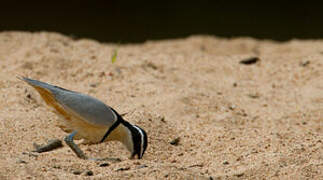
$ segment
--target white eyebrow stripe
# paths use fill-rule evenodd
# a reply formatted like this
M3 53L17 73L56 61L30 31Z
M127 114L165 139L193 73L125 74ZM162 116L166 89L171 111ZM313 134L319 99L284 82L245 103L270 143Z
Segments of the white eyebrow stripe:
M144 135L142 131L138 126L134 125L132 126L137 129L141 135L141 143L140 156L144 155L142 154L143 152L144 139Z

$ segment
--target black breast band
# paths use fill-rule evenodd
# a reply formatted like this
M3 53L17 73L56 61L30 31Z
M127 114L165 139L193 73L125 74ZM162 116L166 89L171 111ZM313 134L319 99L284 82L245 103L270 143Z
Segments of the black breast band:
M118 119L108 130L103 137L100 142L100 143L104 142L104 141L113 130L116 129L121 122L121 121L123 121Z
M117 117L117 121L110 127L101 140L100 143L104 142L104 141L113 130L117 128L120 124L121 123L124 121L122 117L123 116L120 116L112 107L111 109L115 114Z

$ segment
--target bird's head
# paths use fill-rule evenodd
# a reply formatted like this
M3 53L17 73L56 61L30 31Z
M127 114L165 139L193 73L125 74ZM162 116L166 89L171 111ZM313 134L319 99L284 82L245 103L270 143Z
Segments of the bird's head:
M147 147L148 141L147 134L143 129L138 126L134 125L133 124L131 129L130 127L130 129L132 133L133 146L133 150L132 153L131 158L134 158L137 154L138 159L141 159L143 156Z

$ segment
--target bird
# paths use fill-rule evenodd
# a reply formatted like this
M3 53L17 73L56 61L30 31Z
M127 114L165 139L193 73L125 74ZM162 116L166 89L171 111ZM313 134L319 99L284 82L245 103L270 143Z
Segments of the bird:
M21 76L17 76L17 78L25 82L34 88L39 93L42 98L51 109L55 113L60 117L59 120L61 124L60 128L64 131L71 134L65 136L64 141L80 159L96 159L94 158L90 158L84 154L84 153L74 142L74 140L83 139L83 142L89 144L96 144L108 141L119 141L131 152L130 159L134 159L136 155L140 159L142 158L147 147L148 141L147 134L144 129L125 120L123 118L116 110L97 99L88 95L78 92L65 89L61 87L53 85L47 83Z

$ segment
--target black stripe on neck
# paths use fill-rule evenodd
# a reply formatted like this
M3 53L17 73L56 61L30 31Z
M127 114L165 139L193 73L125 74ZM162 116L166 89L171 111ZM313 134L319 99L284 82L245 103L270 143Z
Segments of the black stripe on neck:
M141 146L141 135L139 131L138 133L138 129L136 129L133 125L126 121L123 121L122 124L128 128L131 132L132 139L133 145L133 151L131 156L133 157L137 154L139 159L141 155L140 156L140 151L142 147ZM137 126L138 128L142 130L142 129Z
M116 114L117 118L116 122L110 127L101 140L100 143L104 142L104 141L112 131L118 127L122 122L124 122L123 118L112 108L110 107L112 111Z

